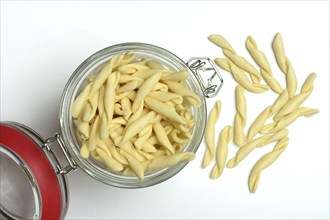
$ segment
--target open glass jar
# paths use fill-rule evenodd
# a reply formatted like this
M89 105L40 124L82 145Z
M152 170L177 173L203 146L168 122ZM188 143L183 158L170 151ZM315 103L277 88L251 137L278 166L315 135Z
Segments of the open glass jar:
M1 161L11 161L23 170L22 178L26 180L32 188L31 195L35 204L35 209L31 208L32 215L25 216L19 215L18 218L63 218L66 212L68 199L68 192L65 174L75 169L80 168L89 175L101 182L113 186L125 188L140 188L155 185L168 179L184 168L187 163L181 163L154 173L146 174L142 181L136 177L130 177L111 172L93 162L92 160L83 158L79 155L80 149L80 145L76 138L73 120L70 114L70 109L77 95L88 80L89 76L99 71L101 67L115 55L133 51L136 53L138 60L143 58L160 61L166 68L175 71L185 70L189 73L185 86L194 92L201 99L201 107L192 109L195 125L192 131L192 140L184 147L184 152L196 152L202 139L206 122L206 104L205 97L211 97L216 95L219 91L223 82L221 76L212 62L207 58L192 58L186 63L172 53L162 48L152 45L140 43L125 43L108 47L97 52L88 58L78 67L69 80L63 92L59 110L60 131L54 136L44 141L38 134L31 129L19 124L11 122L5 122L1 123L1 138L0 145L2 157L7 159ZM66 166L61 165L57 158L57 154L53 152L52 143L58 142L61 150L67 161ZM16 217L20 212L8 206L8 204L1 204L1 214L6 217ZM46 191L48 179L51 179L54 186L57 190L55 195L50 195ZM57 205L54 212L54 207L50 208L47 201L54 196L56 197ZM39 159L34 159L25 152L29 151L33 155L35 154ZM48 170L38 171L39 166L48 167ZM4 172L1 172L2 177L6 178ZM48 174L51 169L53 174ZM2 185L0 190L5 190Z

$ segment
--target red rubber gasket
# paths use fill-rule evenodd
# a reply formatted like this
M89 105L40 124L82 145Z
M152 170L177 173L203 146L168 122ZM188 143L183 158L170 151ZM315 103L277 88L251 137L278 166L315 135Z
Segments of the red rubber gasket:
M0 125L0 143L7 147L20 156L32 171L35 177L39 187L41 195L42 203L42 208L41 219L60 219L62 210L62 203L60 187L56 174L50 162L46 156L42 151L38 145L29 137L17 129L4 125Z

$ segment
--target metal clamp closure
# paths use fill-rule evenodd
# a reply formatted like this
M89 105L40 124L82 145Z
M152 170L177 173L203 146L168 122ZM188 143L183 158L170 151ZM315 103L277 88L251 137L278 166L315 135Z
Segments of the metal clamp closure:
M76 164L71 158L65 148L65 145L60 134L58 133L57 132L54 136L49 138L44 142L43 147L44 148L46 148L48 152L49 152L56 158L54 153L52 149L51 150L51 145L55 142L57 142L58 143L63 154L68 162L68 166L67 166L63 168L60 164L56 164L57 172L57 174L66 174L73 170L75 170L77 169L77 165Z
M203 90L205 97L210 98L215 97L219 92L223 84L223 79L220 73L214 64L209 58L205 57L195 57L190 59L187 63L188 66L195 76ZM203 77L206 77L206 80L203 79ZM209 75L211 76L206 76Z

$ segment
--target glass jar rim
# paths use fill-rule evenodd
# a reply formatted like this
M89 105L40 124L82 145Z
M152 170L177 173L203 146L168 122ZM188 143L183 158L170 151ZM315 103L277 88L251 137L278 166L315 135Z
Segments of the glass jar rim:
M187 162L179 163L178 165L168 168L165 170L150 174L143 180L139 180L135 178L129 177L108 172L96 166L89 160L80 157L74 135L71 122L70 109L72 102L81 86L86 79L94 70L103 65L95 65L108 60L115 54L133 51L138 55L147 56L166 61L172 68L176 68L178 70L186 69L189 74L189 85L199 97L201 100L201 107L197 109L199 124L198 126L194 125L194 132L196 127L198 138L193 138L194 141L191 145L191 141L185 148L186 151L189 147L190 152L196 152L201 142L203 136L206 123L206 102L201 87L186 63L174 54L163 48L150 44L134 42L129 43L123 43L107 47L93 54L80 64L68 81L63 92L60 104L59 119L60 123L61 135L69 153L80 168L94 178L106 184L123 188L140 188L154 185L164 181L175 175L187 165Z

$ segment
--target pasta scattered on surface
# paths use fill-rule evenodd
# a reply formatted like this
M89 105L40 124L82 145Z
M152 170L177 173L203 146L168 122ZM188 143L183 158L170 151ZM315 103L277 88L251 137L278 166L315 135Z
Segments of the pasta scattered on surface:
M290 60L286 57L285 52L283 41L281 36L278 32L275 37L273 41L272 47L275 55L276 60L279 66L282 71L286 76L286 84L289 96L291 98L295 95L297 87L297 80L296 75L292 67Z
M274 117L274 120L277 121L281 119L284 116L294 111L309 97L313 90L313 82L317 76L316 73L313 73L309 75L302 86L300 93L294 96L290 99L287 102L278 112Z
M244 58L238 55L228 42L223 36L214 34L209 36L210 41L220 47L227 58L216 58L215 61L219 67L231 73L236 82L239 84L236 88L236 107L237 111L234 120L234 135L233 139L235 144L240 147L235 156L227 162L227 167L232 168L236 166L254 150L254 149L265 146L273 142L277 142L272 152L265 155L258 161L252 169L249 179L249 186L250 192L255 192L259 182L261 172L275 161L288 145L288 133L287 126L294 122L297 118L302 116L309 117L319 112L319 110L300 106L311 94L313 90L313 83L316 77L315 72L309 75L302 86L300 93L296 94L297 86L297 77L293 69L290 61L286 55L282 38L278 32L273 41L272 46L277 63L280 68L285 75L286 83L286 88L282 88L280 84L274 77L269 63L264 53L259 50L257 44L253 38L249 36L246 41L246 47L253 59L260 68L260 73ZM244 133L244 128L246 121L246 101L243 93L244 89L254 93L264 93L269 88L279 95L272 105L267 106L256 118L251 125L246 137ZM221 157L223 162L228 153L226 149L216 156ZM260 85L261 81L260 74L267 85ZM244 72L250 73L251 81L247 78ZM213 170L211 176L220 174ZM267 124L267 120L272 118L273 122Z
M241 147L242 146L246 143L246 137L244 133L244 128L246 124L246 100L244 94L244 88L239 85L238 85L235 90L236 108L237 112L234 119L234 139L233 137L234 142L236 145Z
M260 72L263 77L265 81L273 91L279 94L281 94L283 89L282 89L280 84L279 83L272 75L272 71L268 61L265 55L259 50L255 41L251 36L249 36L246 41L246 46L251 55L254 60L260 67Z
M225 56L238 67L250 74L251 79L253 83L258 84L260 83L261 79L260 73L258 72L256 68L252 65L243 57L238 55L228 42L223 36L215 34L208 36L209 40L221 48Z
M256 192L260 178L261 174L261 172L275 162L277 159L283 152L286 148L288 144L288 137L287 137L278 141L275 146L272 152L270 152L261 157L258 161L253 167L250 173L248 183L250 191L251 192Z
M221 110L221 105L222 107L221 101L217 101L215 105L210 112L207 123L205 133L205 140L207 147L205 151L202 167L205 168L210 164L214 157L215 149L214 143L215 133L215 125L219 117Z
M288 131L287 129L283 129L278 132L274 134L270 135L265 135L252 140L244 146L239 149L235 156L228 161L227 166L229 168L234 168L256 148L265 146L273 142L275 142L283 138L288 136Z
M219 138L218 144L216 152L216 163L213 168L211 172L211 178L214 179L219 178L221 175L225 167L228 153L228 144L230 141L232 137L232 127L230 126L225 126L220 133Z

